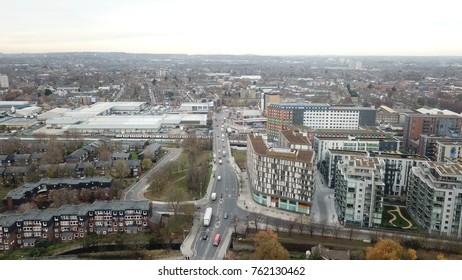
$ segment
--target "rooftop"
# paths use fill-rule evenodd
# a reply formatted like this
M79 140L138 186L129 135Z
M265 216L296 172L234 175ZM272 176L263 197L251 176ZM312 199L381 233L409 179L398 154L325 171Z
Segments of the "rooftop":
M252 145L255 152L260 155L272 158L284 159L287 160L301 162L312 163L314 160L314 155L315 155L313 151L307 151L295 149L279 148L268 148L261 136L253 134L249 134L248 138Z

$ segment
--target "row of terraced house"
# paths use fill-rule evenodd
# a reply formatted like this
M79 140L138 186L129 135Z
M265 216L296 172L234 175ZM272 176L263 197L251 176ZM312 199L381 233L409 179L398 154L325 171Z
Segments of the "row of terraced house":
M92 234L105 235L117 233L134 234L146 231L149 227L149 221L152 211L151 201L96 201L92 204L88 205L65 205L57 209L37 210L29 210L24 213L18 214L8 214L0 215L0 251L9 251L19 247L34 247L37 242L42 240L67 242L85 237Z

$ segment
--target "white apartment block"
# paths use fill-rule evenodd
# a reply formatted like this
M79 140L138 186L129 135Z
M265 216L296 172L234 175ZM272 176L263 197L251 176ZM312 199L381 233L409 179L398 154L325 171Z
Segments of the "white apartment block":
M383 161L384 165L384 196L389 196L402 198L404 200L407 190L408 178L412 167L420 166L427 162L426 158L416 155L411 155L395 153L380 153L372 155ZM326 165L328 167L327 178L328 186L335 189L336 181L336 175L337 169L336 167L338 163L353 156L370 156L369 152L361 151L329 150L327 154Z
M372 158L364 156L352 156L348 159L345 159L337 164L338 172L336 173L335 200L335 204L338 217L342 224L354 225L364 227L376 227L381 225L382 220L383 202L384 184L383 180L384 176L384 165L383 161L377 158Z
M310 127L314 129L357 129L359 126L359 122L360 114L359 110L344 110L339 108L319 107L319 108L307 109L303 113L303 125Z
M428 230L429 233L436 233L442 235L460 238L462 234L462 165L460 164L431 162L427 162L424 166L412 167L408 186L407 205L407 209L412 218L423 228Z
M310 214L311 205L315 190L314 185L314 161L315 155L313 151L285 148L268 148L262 137L254 134L249 134L247 144L247 170L251 186L253 200L260 204L267 206L306 214Z
M456 161L462 158L462 142L460 141L436 141L436 161L441 162L447 162Z
M8 89L9 87L9 81L8 76L4 75L0 75L0 89Z
M329 138L315 137L314 142L315 142L314 147L317 156L316 161L317 162L321 161L326 159L327 153L330 149L340 150L355 151L367 151L378 152L380 149L380 139L363 139L350 136L343 138Z
M411 155L392 153L381 153L376 155L376 156L384 161L385 165L385 176L384 180L385 186L385 195L388 196L404 197L407 193L407 186L411 168L417 166L421 166L425 164L428 160L422 156L416 155Z

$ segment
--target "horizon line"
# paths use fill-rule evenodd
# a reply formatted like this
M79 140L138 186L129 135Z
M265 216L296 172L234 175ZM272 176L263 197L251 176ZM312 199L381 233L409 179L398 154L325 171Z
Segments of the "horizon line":
M58 54L83 54L87 53L94 54L103 54L107 53L120 54L148 55L165 55L200 56L249 56L272 57L445 57L462 58L462 55L417 55L395 54L285 54L287 55L279 54L277 55L273 54L241 54L219 53L212 53L206 54L198 53L194 54L182 53L159 53L137 52L113 51L50 51L46 52L0 52L0 55L35 55Z

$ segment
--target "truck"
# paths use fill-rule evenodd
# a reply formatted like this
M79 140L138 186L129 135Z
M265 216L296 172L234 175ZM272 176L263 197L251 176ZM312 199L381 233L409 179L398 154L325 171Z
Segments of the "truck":
M204 226L209 226L211 221L212 215L212 209L211 207L207 207L205 212L204 219Z
M211 194L211 200L214 201L216 200L216 193L215 192Z

